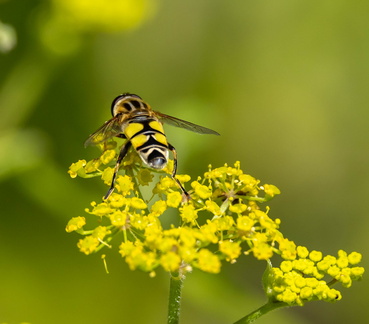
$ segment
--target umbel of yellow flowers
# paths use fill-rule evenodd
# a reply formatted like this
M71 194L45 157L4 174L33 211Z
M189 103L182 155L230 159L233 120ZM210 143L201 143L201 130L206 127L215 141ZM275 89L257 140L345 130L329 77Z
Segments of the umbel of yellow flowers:
M97 217L101 225L88 229L87 217L81 216L72 218L67 225L66 232L76 232L84 236L77 244L80 251L88 255L110 245L113 237L121 237L121 242L117 244L117 249L131 270L139 269L154 276L156 268L161 267L166 271L183 275L196 268L209 273L219 273L223 262L235 263L240 256L252 256L259 260L267 260L269 265L263 279L264 288L270 300L280 301L293 305L303 305L304 301L315 300L335 301L341 299L340 291L331 288L332 283L341 282L344 287L349 287L353 280L361 279L364 269L356 265L361 261L361 254L355 252L348 254L342 250L338 252L338 256L324 256L320 251L309 251L306 247L298 246L292 241L286 238L279 229L281 223L280 219L271 219L269 207L261 208L260 204L267 202L280 192L276 186L269 184L260 185L260 181L242 171L238 161L232 166L226 165L216 168L209 167L203 175L190 183L190 175L176 175L183 184L191 187L191 199L183 203L182 194L174 180L169 177L171 165L158 175L143 166L136 154L132 151L124 161L125 175L119 175L116 182L115 192L105 201L92 203L86 211L90 218ZM72 164L68 172L73 179L77 176L86 178L99 176L109 186L113 170L109 165L117 155L114 142L100 157L89 162L82 160ZM152 192L146 200L142 195L142 187L152 185ZM279 267L272 267L270 261L274 254L282 259ZM172 219L172 225L165 225L167 215Z

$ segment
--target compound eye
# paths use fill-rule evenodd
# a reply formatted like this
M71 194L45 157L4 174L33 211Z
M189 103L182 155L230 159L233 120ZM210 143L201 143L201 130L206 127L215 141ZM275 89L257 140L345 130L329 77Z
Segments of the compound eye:
M154 169L162 169L166 166L167 162L165 158L163 157L155 157L149 161L149 166Z

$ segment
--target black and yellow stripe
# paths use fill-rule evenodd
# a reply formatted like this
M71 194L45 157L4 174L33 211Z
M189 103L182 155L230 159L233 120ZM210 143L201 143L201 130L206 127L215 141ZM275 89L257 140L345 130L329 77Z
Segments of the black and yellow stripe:
M163 169L167 164L169 157L169 146L161 123L153 118L148 116L140 116L130 120L124 130L125 135L139 155L145 164L155 169Z

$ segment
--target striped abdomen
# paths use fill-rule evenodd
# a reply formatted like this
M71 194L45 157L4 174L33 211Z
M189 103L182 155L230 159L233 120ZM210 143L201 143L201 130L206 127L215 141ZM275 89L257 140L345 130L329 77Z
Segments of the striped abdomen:
M128 121L124 129L124 133L125 135L139 155L144 163L150 167L156 169L163 169L167 164L169 156L169 152L168 143L161 123L152 117L144 116L139 116Z

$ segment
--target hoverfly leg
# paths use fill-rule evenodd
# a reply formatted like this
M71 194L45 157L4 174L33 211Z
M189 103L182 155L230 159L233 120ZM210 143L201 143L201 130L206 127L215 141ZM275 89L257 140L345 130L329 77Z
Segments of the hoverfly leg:
M115 165L111 185L107 193L104 197L103 200L104 200L108 199L112 192L114 191L115 187L115 182L120 165L123 159L126 155L128 151L131 146L131 142L129 141L127 141L123 146L121 149Z
M187 202L191 199L190 194L185 190L183 186L177 178L176 180L177 164L177 153L175 149L172 145L168 143L168 147L170 151L171 150L173 154L174 164L172 174L171 176L176 182L180 188L184 197L184 201Z

